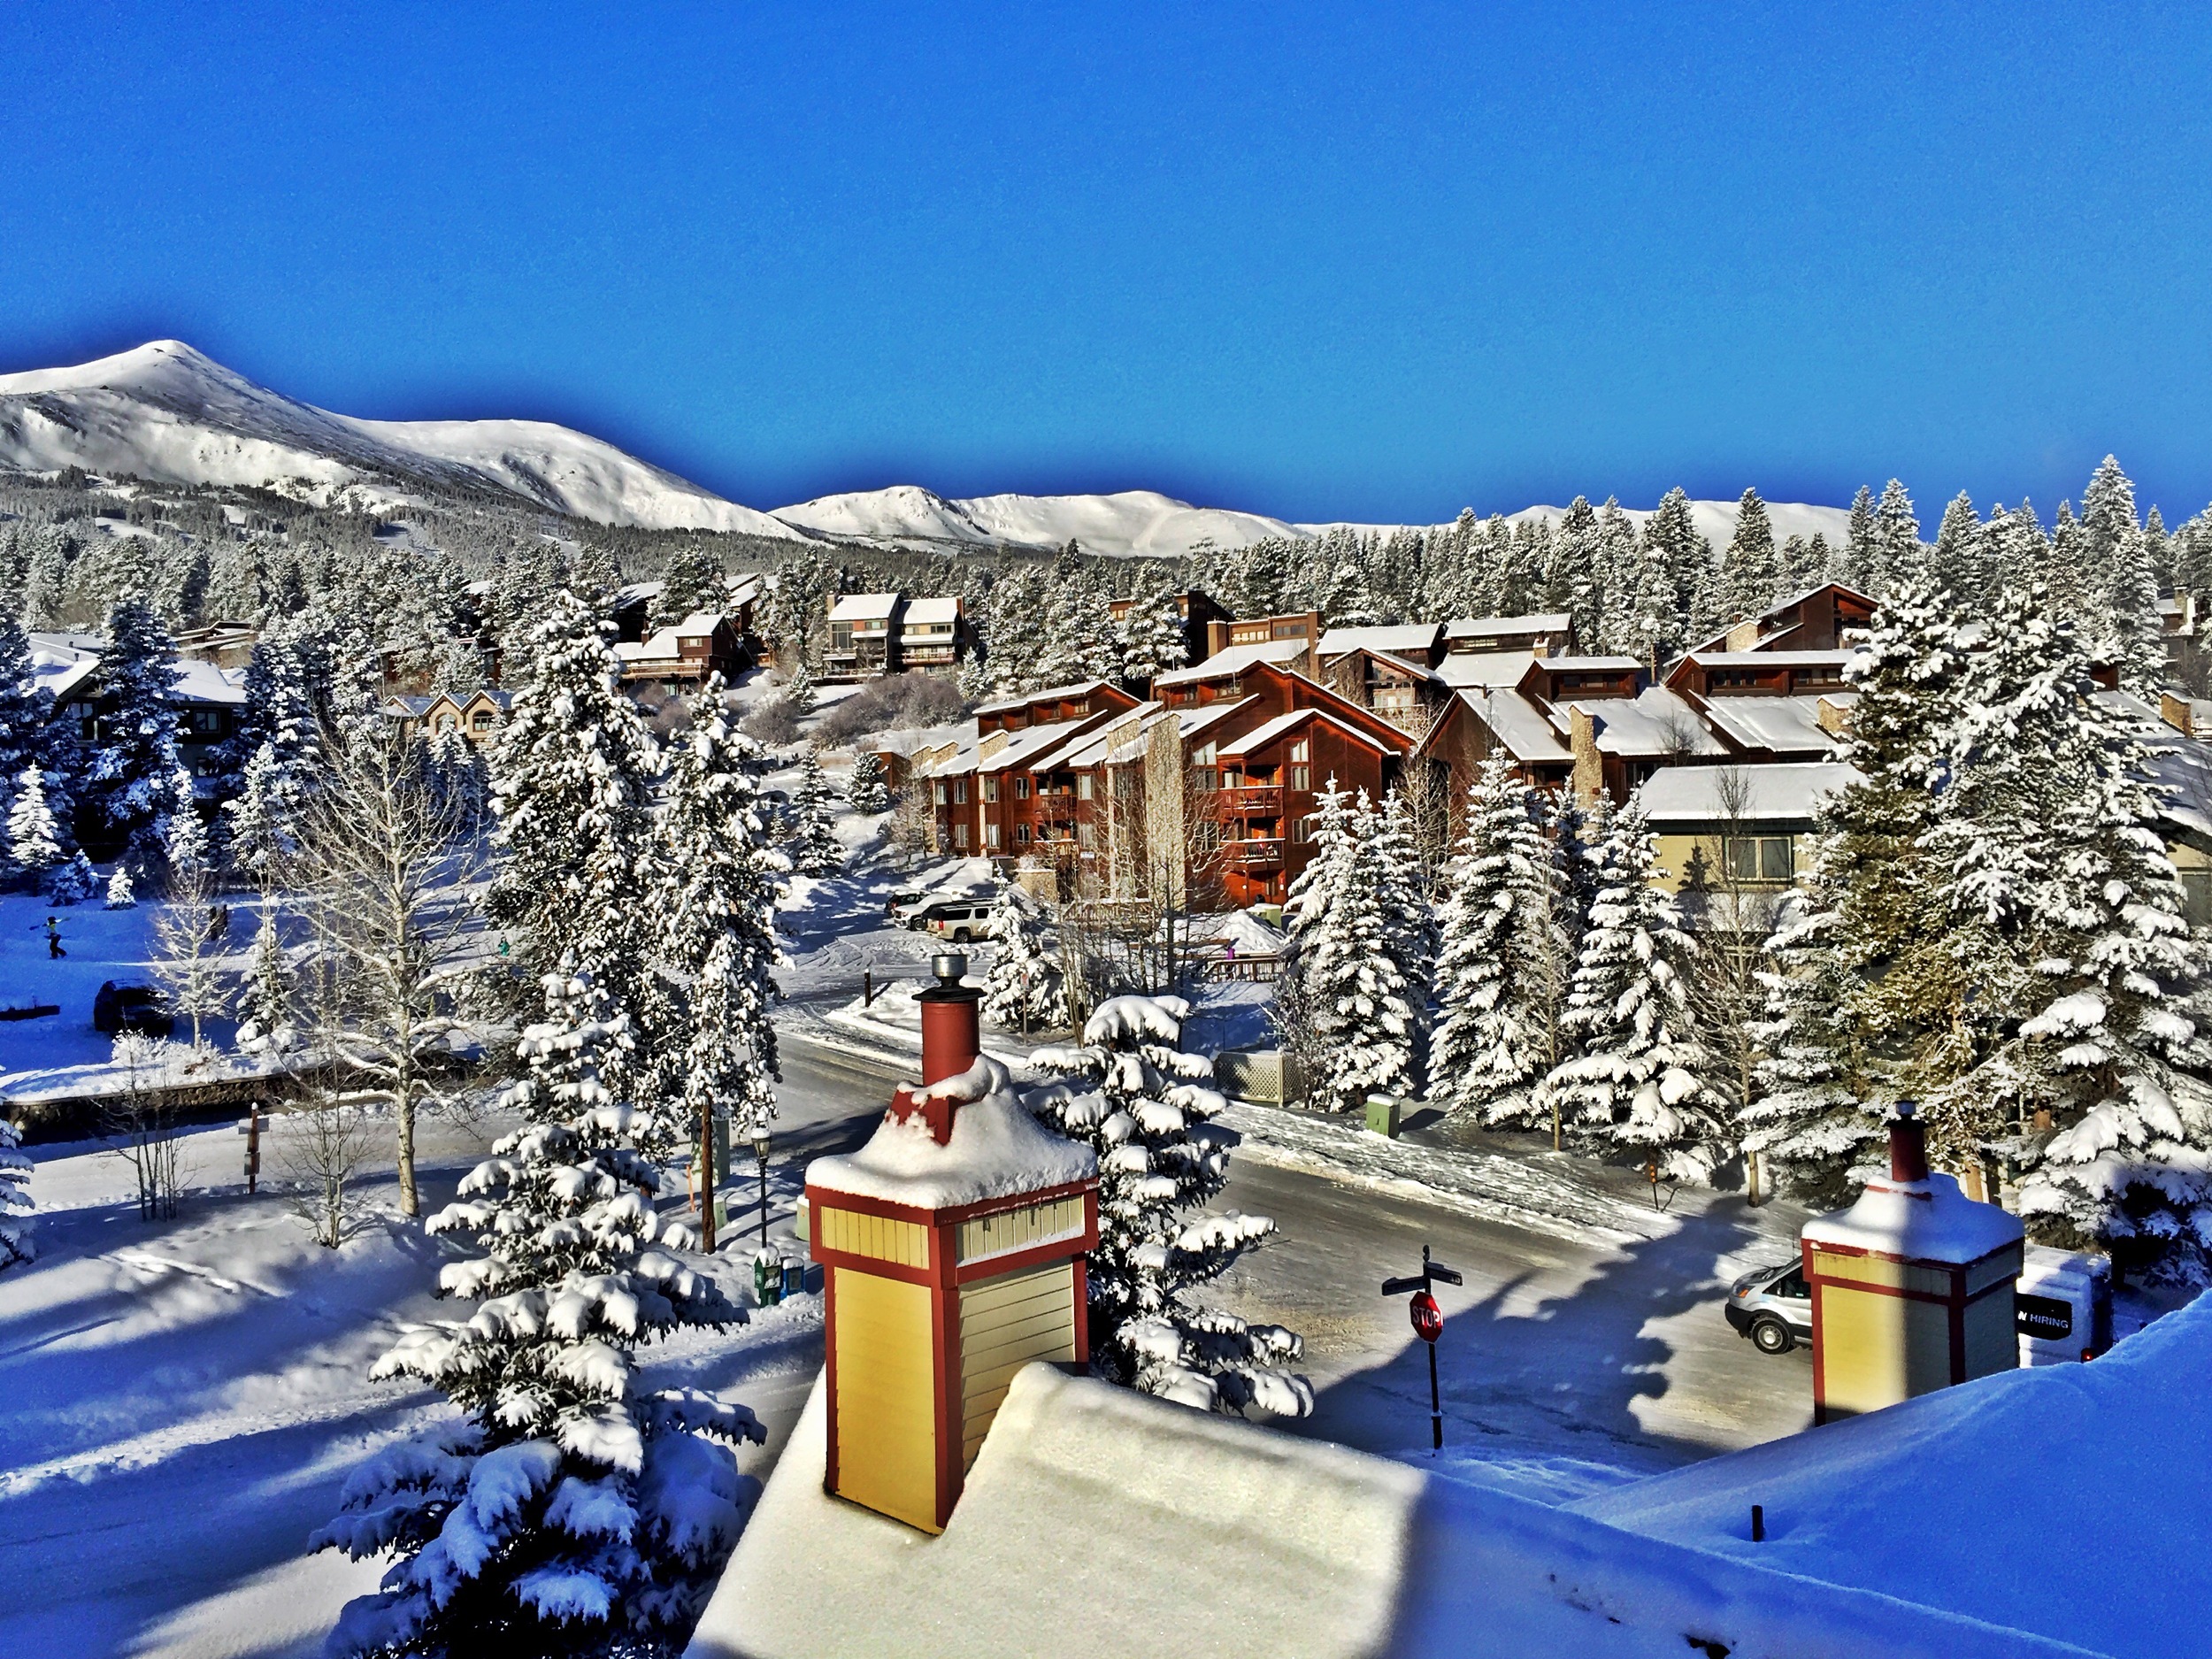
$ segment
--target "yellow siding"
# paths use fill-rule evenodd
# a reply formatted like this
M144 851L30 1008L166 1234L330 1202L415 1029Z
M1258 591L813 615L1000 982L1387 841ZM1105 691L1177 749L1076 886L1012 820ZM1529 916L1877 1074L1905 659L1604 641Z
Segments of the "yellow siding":
M1940 1304L1831 1286L1821 1291L1821 1324L1817 1337L1828 1418L1836 1418L1877 1409L1950 1384L1948 1310Z
M1015 1251L1056 1239L1074 1237L1083 1230L1085 1202L1079 1194L1052 1201L975 1217L961 1224L958 1230L958 1260L964 1263Z
M1074 1356L1073 1268L1064 1261L973 1282L960 1287L960 1310L964 1467L972 1464L1015 1373L1032 1361L1071 1360Z
M926 1286L844 1268L835 1268L837 1490L841 1495L926 1531L936 1531L935 1417L930 1292Z
M2001 1279L2016 1279L2024 1266L2024 1248L2015 1245L1982 1263L1969 1273L1966 1286L1966 1294L1975 1297Z
M1925 1295L1947 1296L1953 1289L1954 1275L1946 1270L1908 1265L1878 1257L1834 1254L1816 1248L1812 1257L1814 1272L1824 1278L1904 1290Z
M928 1267L928 1229L918 1223L895 1219L824 1205L813 1220L816 1240L821 1248L918 1268Z

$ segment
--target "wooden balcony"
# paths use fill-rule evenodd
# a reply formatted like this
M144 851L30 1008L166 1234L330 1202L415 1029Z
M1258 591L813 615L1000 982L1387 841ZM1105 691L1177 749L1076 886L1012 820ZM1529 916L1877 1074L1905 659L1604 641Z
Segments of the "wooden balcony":
M1237 869L1279 868L1283 861L1283 841L1279 836L1224 841L1223 848L1228 864Z
M1217 811L1225 815L1240 813L1277 815L1283 810L1283 793L1280 787L1270 785L1224 788L1216 792L1213 797Z

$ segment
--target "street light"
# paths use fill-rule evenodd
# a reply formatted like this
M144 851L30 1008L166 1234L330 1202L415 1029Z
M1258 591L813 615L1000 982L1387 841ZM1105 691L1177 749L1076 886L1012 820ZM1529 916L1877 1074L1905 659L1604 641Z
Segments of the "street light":
M751 1130L750 1137L757 1161L760 1189L760 1246L765 1250L768 1217L768 1163L770 1142L770 1131L764 1120L757 1120Z

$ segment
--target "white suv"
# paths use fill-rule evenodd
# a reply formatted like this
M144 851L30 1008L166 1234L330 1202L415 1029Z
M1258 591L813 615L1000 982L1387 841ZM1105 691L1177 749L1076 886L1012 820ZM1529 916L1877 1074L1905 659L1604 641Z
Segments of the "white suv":
M1787 1354L1799 1341L1810 1342L1813 1333L1811 1300L1801 1262L1793 1262L1755 1270L1735 1279L1723 1312L1740 1335L1747 1335L1762 1353L1775 1356Z

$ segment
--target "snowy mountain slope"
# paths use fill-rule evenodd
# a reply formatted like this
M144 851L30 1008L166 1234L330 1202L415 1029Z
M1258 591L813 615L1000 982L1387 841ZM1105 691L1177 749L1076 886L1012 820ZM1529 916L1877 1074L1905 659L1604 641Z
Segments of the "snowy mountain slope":
M505 491L550 510L598 522L649 528L704 528L791 539L796 534L777 519L723 499L593 437L549 423L510 420L388 422L354 419L308 405L248 380L179 341L160 341L81 365L0 376L0 465L42 471L70 465L172 482L283 488L326 502L351 490L379 488Z
M1197 507L1152 491L1050 496L1009 495L952 500L910 485L826 496L776 510L773 516L797 528L837 540L912 548L979 547L1002 543L1049 549L1073 539L1087 552L1115 556L1183 554L1204 541L1233 549L1269 538L1316 539L1339 525L1294 522L1234 510ZM1847 509L1770 502L1768 511L1777 541L1819 533L1839 546L1847 533ZM1737 503L1701 500L1693 503L1693 520L1719 550L1734 534ZM1535 505L1508 515L1509 522L1564 517L1564 507ZM1386 535L1417 526L1354 524L1340 527ZM1650 512L1643 508L1629 512L1640 524Z

